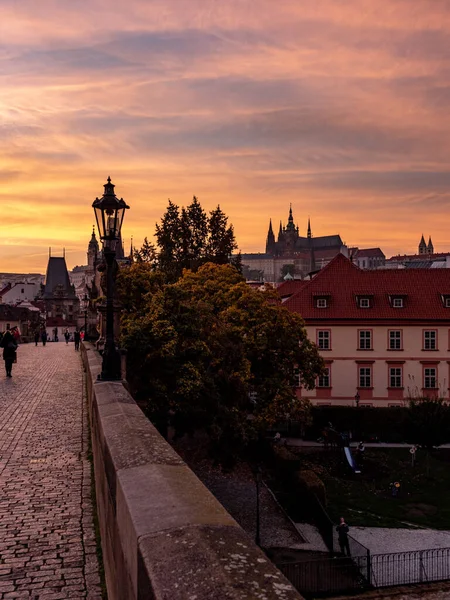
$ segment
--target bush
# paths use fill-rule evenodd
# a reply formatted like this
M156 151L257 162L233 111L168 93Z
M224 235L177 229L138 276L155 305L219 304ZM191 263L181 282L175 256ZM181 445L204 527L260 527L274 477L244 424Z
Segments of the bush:
M294 481L297 486L300 493L314 495L319 499L323 507L326 507L326 490L323 482L313 470L304 470L302 471L297 471L294 476Z
M311 408L312 423L306 434L307 439L315 440L322 436L323 429L330 422L338 432L352 431L353 437L367 441L375 440L394 443L405 442L407 438L408 410L407 406L395 408L385 407L373 408L345 406L317 407Z
M284 446L279 446L273 445L273 455L275 464L275 468L282 473L287 474L295 472L300 466L300 461L299 457Z

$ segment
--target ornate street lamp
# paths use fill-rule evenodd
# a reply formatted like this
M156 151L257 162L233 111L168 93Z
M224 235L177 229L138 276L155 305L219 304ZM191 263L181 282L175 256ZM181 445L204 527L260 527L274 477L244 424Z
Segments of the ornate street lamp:
M105 344L103 352L102 369L99 379L104 380L116 380L121 379L121 358L114 341L114 287L113 266L116 254L116 246L120 238L120 234L125 212L129 207L123 199L118 199L115 194L113 185L109 176L101 199L97 198L93 203L100 239L103 244L103 252L106 264L106 333Z

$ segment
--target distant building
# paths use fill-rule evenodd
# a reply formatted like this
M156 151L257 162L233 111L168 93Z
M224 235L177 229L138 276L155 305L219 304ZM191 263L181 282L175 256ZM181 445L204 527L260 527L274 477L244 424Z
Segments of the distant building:
M342 255L338 255L310 281L284 283L278 289L286 308L301 315L305 322L309 338L316 343L326 365L326 372L316 381L316 388L310 391L299 388L297 394L309 397L315 405L354 405L356 395L361 406L400 406L411 396L438 396L449 397L450 363L450 270L444 269L362 270Z
M333 235L317 237L313 237L309 218L306 237L302 237L299 232L299 228L294 222L291 205L289 212L288 221L285 227L280 223L278 234L276 239L273 231L272 224L270 220L266 243L266 253L250 253L242 254L242 264L252 272L259 271L263 273L264 280L270 282L276 282L284 277L283 267L294 278L303 278L309 273L322 268L337 254L342 253L347 256L347 248L338 235Z
M8 284L4 289L0 291L0 303L15 305L24 301L34 301L39 294L41 287L37 282L30 283L22 282L18 282L13 284Z
M375 269L379 268L384 267L386 258L384 254L381 249L377 247L378 248L361 249L357 248L353 248L349 249L349 252L352 262L362 269Z
M50 256L47 269L45 284L42 297L45 304L48 328L50 321L56 329L75 328L79 314L80 301L75 292L75 288L70 282L66 264L64 257L54 257Z

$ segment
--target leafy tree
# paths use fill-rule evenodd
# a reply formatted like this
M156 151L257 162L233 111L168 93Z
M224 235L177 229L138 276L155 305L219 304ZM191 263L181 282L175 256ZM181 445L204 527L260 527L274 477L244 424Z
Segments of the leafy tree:
M156 225L156 234L157 244L159 248L158 259L158 265L161 270L164 271L170 280L176 280L181 273L183 253L183 232L179 208L169 198L169 204L161 220L161 223Z
M142 296L140 311L127 313L123 320L123 345L127 348L132 387L137 396L148 401L148 414L155 423L164 426L169 420L179 434L203 428L209 433L215 455L221 459L244 448L270 425L289 414L303 414L309 409L306 400L297 400L295 393L296 371L298 365L304 387L313 388L316 377L322 372L323 364L316 347L307 337L303 322L300 317L284 308L273 290L257 291L250 289L233 266L208 263L195 272L186 270L176 283L168 284ZM140 289L140 282L134 286L128 283L129 289Z
M163 287L165 280L163 273L155 270L153 265L149 262L143 260L134 263L129 267L119 269L116 282L116 287L123 312L132 314L136 317L145 311L146 303L146 295L154 293L158 291Z

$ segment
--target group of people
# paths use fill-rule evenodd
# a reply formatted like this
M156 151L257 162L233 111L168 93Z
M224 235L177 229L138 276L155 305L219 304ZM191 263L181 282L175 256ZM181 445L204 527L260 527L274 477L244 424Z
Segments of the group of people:
M42 329L41 331L36 330L34 337L35 346L38 346L39 340L45 346L49 338L46 330ZM84 331L80 331L76 329L73 334L73 340L75 344L75 350L79 350L80 341L84 341ZM64 338L67 346L71 338L71 334L67 328L64 333ZM56 341L59 339L54 335L53 339Z

